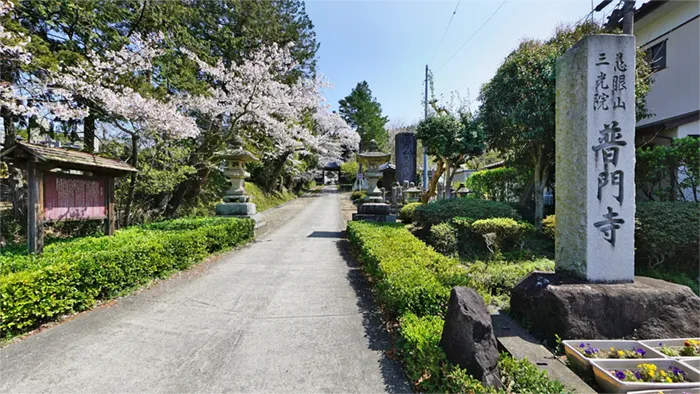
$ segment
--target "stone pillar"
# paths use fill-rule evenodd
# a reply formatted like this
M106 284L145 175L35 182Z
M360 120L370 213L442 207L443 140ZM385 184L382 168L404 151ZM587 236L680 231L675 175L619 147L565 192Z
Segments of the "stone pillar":
M567 273L584 280L596 282L630 282L634 281L635 161L635 37L630 35L595 35L585 37L565 53L557 62L556 75L556 273Z
M405 132L403 133L398 133L395 137L395 149L396 171L396 180L400 182L408 181L409 182L415 182L416 178L416 158L417 142L415 133Z

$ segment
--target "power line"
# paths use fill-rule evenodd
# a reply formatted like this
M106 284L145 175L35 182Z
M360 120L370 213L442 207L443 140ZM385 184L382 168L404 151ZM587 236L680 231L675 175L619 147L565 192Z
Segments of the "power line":
M437 73L443 68L462 50L471 40L495 15L503 6L508 0L504 0L499 6L491 15L466 41L446 62L435 71Z
M451 23L461 2L461 0L459 0L450 18L441 38L437 47L429 63L432 63L445 37Z

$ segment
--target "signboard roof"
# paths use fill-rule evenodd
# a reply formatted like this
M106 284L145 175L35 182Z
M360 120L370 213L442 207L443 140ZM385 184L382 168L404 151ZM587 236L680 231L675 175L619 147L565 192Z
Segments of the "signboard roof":
M28 156L35 157L38 161L53 164L59 167L82 169L95 171L124 173L129 172L137 172L137 169L122 161L102 157L95 154L61 148L57 148L23 142L17 142L14 146L1 153L0 157L18 160L24 159Z

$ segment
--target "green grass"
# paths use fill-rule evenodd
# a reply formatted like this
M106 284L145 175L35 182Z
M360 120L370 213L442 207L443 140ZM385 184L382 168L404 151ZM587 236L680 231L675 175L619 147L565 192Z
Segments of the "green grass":
M270 209L297 198L296 194L287 191L283 192L277 192L269 193L265 192L259 187L253 183L245 182L245 189L251 198L251 202L256 204L256 208L258 212L262 212L266 210Z

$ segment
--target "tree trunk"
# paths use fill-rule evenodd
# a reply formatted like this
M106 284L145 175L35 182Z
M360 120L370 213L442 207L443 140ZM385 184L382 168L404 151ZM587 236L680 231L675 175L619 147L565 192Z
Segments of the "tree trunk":
M429 202L430 198L436 195L436 191L438 182L440 178L444 171L444 162L440 157L437 162L437 168L430 181L428 190L422 195L421 200L424 204L425 203Z
M265 187L266 191L271 192L275 191L277 184L287 159L292 152L286 152L273 161L273 172L267 180Z
M124 227L128 227L130 223L130 217L135 193L135 189L137 178L137 173L133 171L130 175L130 182L129 186L127 199L125 203L124 214L124 219L123 223ZM134 168L138 168L138 136L132 134L132 154L130 163Z
M528 180L528 182L523 190L519 200L519 204L522 206L527 206L527 205L532 197L534 186L534 174L533 177Z
M544 192L549 172L549 166L543 162L545 159L540 155L538 156L534 175L534 182L535 204L535 225L538 229L542 229L542 221L544 213Z
M12 216L16 219L21 221L25 217L26 211L25 212L26 205L24 189L24 171L8 161L8 186L10 190L10 197L12 205ZM8 107L2 106L0 109L0 115L3 121L5 132L2 150L7 150L16 144L17 140L17 135L14 122L14 116Z
M94 148L95 144L95 121L96 121L94 113L91 109L90 114L84 119L83 130L83 135L84 151L92 153L96 150Z

